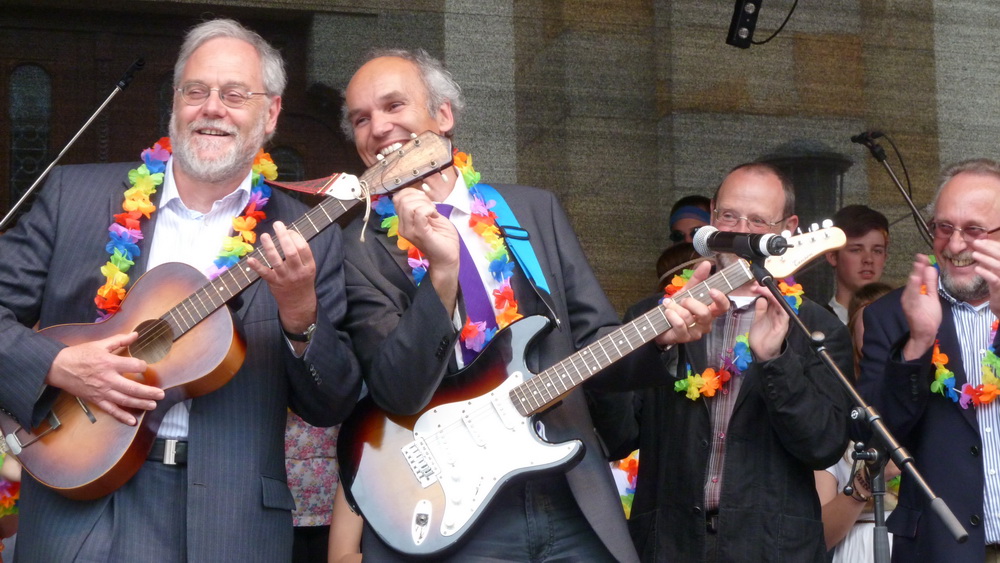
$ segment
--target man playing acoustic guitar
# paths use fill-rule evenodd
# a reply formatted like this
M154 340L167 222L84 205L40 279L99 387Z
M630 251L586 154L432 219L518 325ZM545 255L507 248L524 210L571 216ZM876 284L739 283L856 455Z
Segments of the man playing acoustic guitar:
M345 335L338 327L345 312L341 236L336 228L321 232L311 245L283 224L301 216L307 207L264 183L275 177L274 164L261 148L275 131L286 79L280 54L255 33L230 20L214 20L193 28L185 39L175 70L170 135L142 153L143 164L74 165L55 169L30 212L0 239L0 405L23 429L4 429L8 442L19 442L23 461L70 433L77 446L55 457L68 470L131 431L148 446L138 453L106 452L115 461L137 464L134 475L115 491L87 488L55 491L24 474L17 550L20 561L287 561L291 557L293 500L285 481L283 434L289 406L313 425L335 425L346 416L360 392L360 373ZM224 282L255 275L266 283L251 284L241 296L187 327L204 301L229 301ZM79 326L79 334L60 342L28 327L94 322L95 318L106 322ZM209 377L171 386L170 378L203 368L207 358L221 358ZM189 282L206 290L176 317L158 316L187 295ZM106 335L101 329L138 310L151 325L128 324ZM42 441L30 443L32 428L54 428ZM24 463L28 472L42 473L53 469ZM254 257L239 261L256 246ZM83 426L67 426L76 417Z
M410 188L374 202L372 219L365 227L359 220L345 231L346 272L349 306L347 324L374 402L396 420L426 408L436 392L455 386L459 368L476 368L475 359L488 356L483 350L503 339L523 316L546 315L559 325L529 346L525 364L534 373L568 357L618 325L618 317L601 289L561 206L551 193L523 186L492 186L482 183L467 154L457 153L454 166L428 178L424 189ZM532 421L536 431L548 441L581 440L586 449L577 465L515 481L500 489L490 501L464 508L488 487L462 485L478 478L473 470L456 472L446 479L459 485L456 493L436 509L425 503L367 511L362 550L365 558L380 561L404 559L440 539L446 546L429 550L438 560L581 561L636 561L607 461L593 429L584 392L560 386L561 403ZM372 166L425 129L451 137L463 106L461 90L443 66L424 52L387 51L374 56L357 71L347 87L343 126L364 161ZM728 303L715 289L705 302L669 303L658 316L674 326L655 340L662 346L699 338ZM397 501L396 486L416 479L407 467L404 474L374 480L374 490L358 485L354 493L386 494ZM660 352L652 343L639 347L629 359L608 370L608 377L615 377L635 363L656 362ZM448 506L481 511L478 523L458 525L439 521ZM405 523L396 529L373 530L374 520L397 517ZM402 459L401 451L387 446L385 425L376 439L393 461ZM526 454L516 449L500 454L508 462ZM369 477L362 468L354 481L356 485ZM398 535L399 542L383 541L389 535ZM696 274L695 283L706 276L707 269ZM488 462L473 469L494 470ZM491 436L481 435L486 450ZM474 414L464 427L475 426ZM351 439L341 434L341 446ZM368 230L360 243L361 228ZM464 458L465 450L452 452Z

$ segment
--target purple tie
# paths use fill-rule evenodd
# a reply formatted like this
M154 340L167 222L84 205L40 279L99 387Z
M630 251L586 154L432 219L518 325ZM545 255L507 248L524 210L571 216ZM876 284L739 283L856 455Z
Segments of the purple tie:
M483 283L475 263L464 241L460 235L460 261L459 282L464 303L467 317L477 322L485 321L485 331L494 330L498 327L490 298ZM463 342L462 347L464 365L468 365L480 352L469 349ZM439 212L449 219L454 206L447 204L439 203L435 205Z

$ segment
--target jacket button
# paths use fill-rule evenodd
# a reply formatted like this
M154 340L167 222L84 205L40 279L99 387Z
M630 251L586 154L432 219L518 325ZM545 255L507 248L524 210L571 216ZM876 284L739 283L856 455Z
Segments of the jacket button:
M970 518L969 523L973 526L977 526L979 525L981 521L981 517L977 514L973 514Z
M694 506L692 510L695 515L701 515L702 513L702 508L698 506Z
M971 456L978 457L980 451L978 447L979 446L972 446L970 449Z
M702 440L701 440L700 444L702 448L708 448L709 444L708 440L704 439Z

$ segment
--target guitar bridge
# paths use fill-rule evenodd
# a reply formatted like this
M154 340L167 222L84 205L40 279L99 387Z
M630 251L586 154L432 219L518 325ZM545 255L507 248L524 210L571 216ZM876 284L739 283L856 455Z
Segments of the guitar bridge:
M426 488L438 480L438 475L440 471L432 455L423 439L417 439L403 447L401 451L422 488Z

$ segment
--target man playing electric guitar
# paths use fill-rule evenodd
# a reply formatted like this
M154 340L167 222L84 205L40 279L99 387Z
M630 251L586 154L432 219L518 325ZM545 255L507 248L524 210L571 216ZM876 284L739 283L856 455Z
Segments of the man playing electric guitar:
M406 189L374 203L373 219L365 226L357 222L346 230L348 310L347 324L374 402L390 413L408 415L421 411L451 374L470 363L497 332L523 316L544 313L560 324L530 347L526 364L535 372L569 356L618 324L616 315L593 274L560 205L550 193L523 186L491 186L481 183L468 155L457 154L454 167L427 179L425 189ZM538 419L539 433L552 442L579 438L586 446L582 460L570 470L513 483L497 494L472 532L446 554L454 561L486 560L541 561L552 559L589 561L636 560L606 459L595 435L583 391L574 390ZM374 56L358 70L347 87L343 126L365 163L372 165L417 133L427 130L451 136L463 106L461 90L441 64L423 52L389 51ZM711 307L689 299L683 306L670 302L664 311L673 328L655 340L661 347L700 337L729 303L714 289ZM365 558L381 561L403 559L366 526L362 548ZM650 343L610 370L606 377L614 377L638 364L657 361L660 352ZM359 242L361 228L368 229L364 242Z
M260 149L275 131L286 79L280 54L258 35L230 20L213 20L189 31L175 69L170 137L142 153L143 163L68 166L55 169L29 213L0 242L0 407L28 430L63 413L49 412L60 389L81 399L67 406L84 409L104 426L111 416L124 428L149 418L158 422L158 438L138 472L119 489L92 500L71 500L25 475L20 497L19 561L287 561L291 557L293 500L286 484L282 438L289 406L313 425L332 426L347 416L360 390L360 372L340 325L345 310L341 238L338 228L325 230L310 244L282 224L299 218L307 207L265 184L264 177L274 179L274 162ZM126 314L129 306L157 308L184 280L219 276L254 246L265 260L248 259L249 268L263 279L231 302L238 328L224 306L172 343L192 366L208 355L245 346L245 362L227 366L233 380L213 392L189 400L169 401L179 390L155 386L164 373L120 349L142 345L137 331L66 345L30 328L111 319L82 329L99 329ZM152 282L146 302L133 291L122 305L126 287L138 288ZM75 457L93 454L87 447L65 457L65 466L73 467Z

